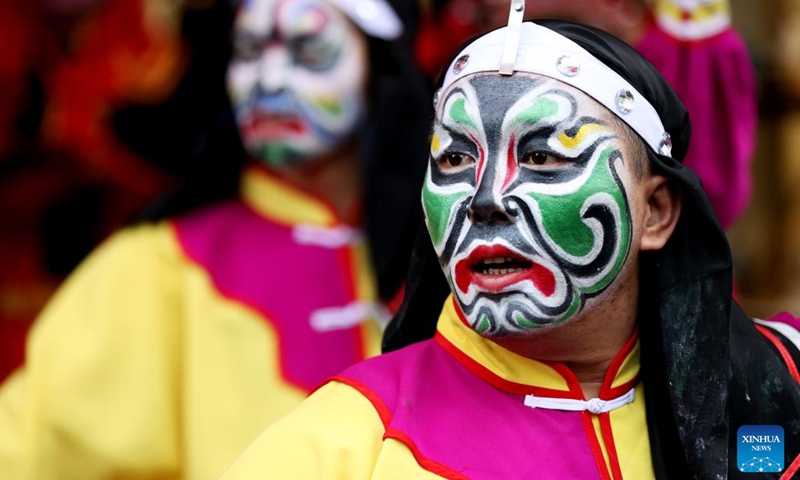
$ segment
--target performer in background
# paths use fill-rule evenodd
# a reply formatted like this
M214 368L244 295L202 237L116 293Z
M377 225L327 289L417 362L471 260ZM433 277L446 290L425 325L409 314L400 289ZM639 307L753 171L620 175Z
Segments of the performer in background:
M234 26L234 55L227 71L233 117L206 149L229 166L207 170L188 188L147 212L152 220L120 231L90 256L64 285L35 324L27 346L27 362L0 387L0 471L5 479L217 478L261 429L297 404L325 378L379 351L380 318L387 316L385 305L400 289L421 211L417 200L423 176L430 103L423 78L415 73L409 45L414 32L414 6L400 1L396 9L386 0L249 0L242 5ZM222 199L234 178L239 182L238 196ZM234 131L242 141L233 143L222 134Z

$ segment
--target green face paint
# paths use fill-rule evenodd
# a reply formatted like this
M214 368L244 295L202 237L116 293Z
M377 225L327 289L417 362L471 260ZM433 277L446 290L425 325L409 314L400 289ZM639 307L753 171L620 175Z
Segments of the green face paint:
M601 117L602 107L585 95L566 89L556 80L523 76L505 77L482 75L457 81L440 103L431 144L431 159L421 197L431 238L455 297L470 324L477 332L488 336L524 332L569 320L584 309L586 301L609 287L625 265L632 237L631 215L626 187L618 173L622 160L622 140Z

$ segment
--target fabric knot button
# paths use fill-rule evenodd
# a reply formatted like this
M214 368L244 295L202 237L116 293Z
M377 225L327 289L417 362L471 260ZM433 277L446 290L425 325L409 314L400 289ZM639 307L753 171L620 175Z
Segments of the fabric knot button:
M607 402L598 398L592 398L586 402L587 410L594 414L599 414L604 412Z
M588 401L584 400L564 398L537 397L532 394L526 395L524 402L525 405L532 408L540 408L556 410L581 412L582 411L588 411L594 414L609 412L624 406L633 402L635 397L635 388L631 388L628 392L621 396L610 400L603 400L599 398L593 398Z

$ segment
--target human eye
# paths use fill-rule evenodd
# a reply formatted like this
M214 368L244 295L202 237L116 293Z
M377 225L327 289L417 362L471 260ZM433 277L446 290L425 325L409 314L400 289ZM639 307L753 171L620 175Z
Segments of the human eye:
M468 154L460 152L445 152L437 158L436 162L442 172L448 174L452 174L461 172L469 168L476 163L475 158Z
M258 59L262 54L264 43L260 38L254 35L246 34L234 36L233 49L234 58L241 61L252 61Z
M293 46L293 55L295 64L302 66L310 70L317 71L324 71L332 67L340 55L341 50L338 45L319 37L304 37L296 40Z
M569 165L569 161L548 152L540 150L535 150L526 153L521 156L519 162L524 167L536 170L545 169L556 169L565 167Z

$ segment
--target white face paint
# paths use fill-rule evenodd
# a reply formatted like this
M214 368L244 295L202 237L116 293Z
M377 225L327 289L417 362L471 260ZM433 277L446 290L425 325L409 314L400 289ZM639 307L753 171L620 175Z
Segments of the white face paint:
M298 165L321 157L336 150L352 137L365 109L365 91L367 79L367 55L366 38L343 14L322 0L247 0L243 4L237 17L234 30L234 56L229 66L227 80L229 93L243 143L250 154L267 165L274 167Z
M422 195L427 225L437 254L462 312L473 329L484 336L523 335L541 328L568 321L588 309L588 303L608 290L627 262L632 237L631 202L632 179L625 165L626 145L601 105L585 94L562 83L546 77L518 73L509 78L487 73L457 80L440 98L432 137L429 167Z

